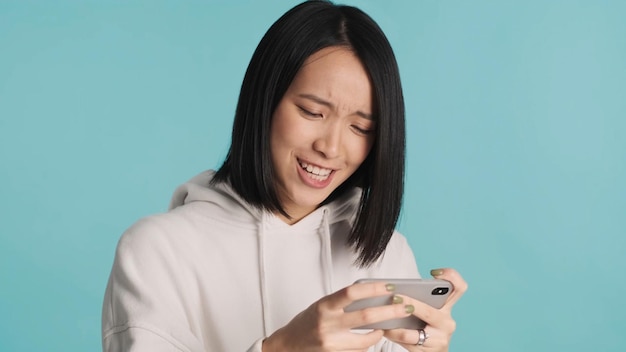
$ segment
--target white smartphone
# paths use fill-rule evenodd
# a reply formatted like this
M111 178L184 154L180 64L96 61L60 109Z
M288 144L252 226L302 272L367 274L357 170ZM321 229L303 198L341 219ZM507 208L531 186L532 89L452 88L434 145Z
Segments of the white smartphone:
M448 297L453 290L451 283L445 280L433 279L360 279L354 283L383 282L395 285L395 290L388 295L363 299L354 302L344 308L344 312L350 312L372 307L392 304L393 294L401 294L418 300L438 309L444 305ZM394 319L358 327L357 329L382 329L384 330L402 328L409 329L421 329L427 326L425 322L414 316L410 316L402 318Z

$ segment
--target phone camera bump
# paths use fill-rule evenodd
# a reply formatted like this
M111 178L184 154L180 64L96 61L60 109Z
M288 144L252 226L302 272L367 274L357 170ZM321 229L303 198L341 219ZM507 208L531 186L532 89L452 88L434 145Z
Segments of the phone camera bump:
M448 293L449 289L450 288L444 287L437 287L430 293L433 295L444 295Z

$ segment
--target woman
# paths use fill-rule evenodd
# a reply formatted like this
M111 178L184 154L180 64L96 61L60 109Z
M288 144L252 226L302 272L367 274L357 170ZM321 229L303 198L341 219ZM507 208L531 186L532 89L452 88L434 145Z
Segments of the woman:
M462 278L452 269L433 270L433 276L451 281L455 289L443 309L435 309L410 297L398 296L395 304L348 313L343 308L359 299L389 294L394 286L383 283L351 284L359 278L419 278L413 254L404 237L394 231L401 205L404 171L404 106L397 65L389 43L374 21L358 9L312 0L294 7L273 24L257 47L243 81L233 129L232 146L221 169L203 173L175 190L169 212L142 219L130 228L120 240L105 297L103 312L103 348L107 351L337 351L341 350L402 351L446 351L455 325L449 311L467 287ZM361 325L414 315L429 323L423 331L405 329L353 331Z

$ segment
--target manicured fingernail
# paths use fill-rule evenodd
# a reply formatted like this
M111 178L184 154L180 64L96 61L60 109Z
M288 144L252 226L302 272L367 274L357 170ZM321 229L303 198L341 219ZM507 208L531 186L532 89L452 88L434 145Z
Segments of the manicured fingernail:
M394 284L386 284L385 288L386 288L387 291L394 291L396 287L395 286Z
M443 269L432 269L430 272L430 274L434 277L439 276L443 274Z
M392 301L393 304L399 304L403 302L403 298L399 296L395 295L394 294Z
M414 306L412 305L406 305L405 308L405 312L409 314L412 314L414 311Z

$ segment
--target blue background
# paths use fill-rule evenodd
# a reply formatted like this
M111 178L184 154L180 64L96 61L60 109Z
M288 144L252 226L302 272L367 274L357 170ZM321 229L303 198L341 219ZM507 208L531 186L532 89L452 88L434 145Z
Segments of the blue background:
M395 48L401 69L407 106L408 154L405 205L399 227L410 239L423 275L432 267L453 266L463 273L471 288L454 310L458 325L451 351L626 351L626 84L626 1L389 1L351 1L377 19ZM226 153L238 89L249 58L267 27L297 1L0 1L0 350L5 351L92 351L100 349L100 308L116 244L121 233L139 217L165 210L174 187L201 171L218 166Z

